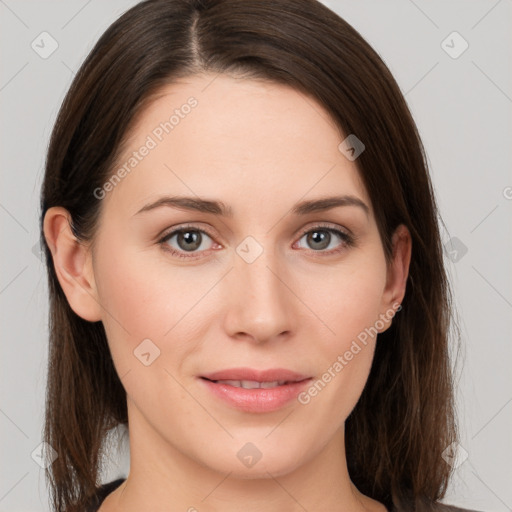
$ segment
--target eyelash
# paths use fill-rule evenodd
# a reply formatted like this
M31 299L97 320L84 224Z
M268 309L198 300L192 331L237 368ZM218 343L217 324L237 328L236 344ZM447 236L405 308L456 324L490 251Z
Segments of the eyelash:
M355 244L355 237L340 230L324 224L320 224L301 232L298 240L302 239L307 234L317 231L325 231L336 234L343 242L339 248L328 251L322 250L318 251L310 250L310 252L330 255L336 254L347 248L353 247ZM158 240L158 244L161 245L163 250L170 253L174 256L185 259L198 259L197 256L188 255L184 252L178 251L170 247L167 243L174 235L184 232L190 231L199 232L207 235L213 240L213 235L204 229L200 229L192 225L185 225L168 232L164 236ZM200 254L191 252L190 254Z

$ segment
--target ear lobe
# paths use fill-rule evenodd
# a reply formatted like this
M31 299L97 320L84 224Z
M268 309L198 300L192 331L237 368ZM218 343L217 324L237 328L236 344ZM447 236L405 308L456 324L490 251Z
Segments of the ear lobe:
M382 300L383 313L388 317L391 316L391 309L396 313L398 305L402 302L405 295L412 250L412 241L410 233L406 226L401 223L396 229L392 237L392 258L387 268L387 278ZM388 328L391 323L391 318L388 324L386 322L386 328L378 332L382 332Z
M71 216L65 208L59 207L52 207L46 212L43 225L44 235L51 252L57 277L71 307L75 313L87 321L94 322L101 320L101 307L97 293L92 266L90 249L76 238L71 229Z

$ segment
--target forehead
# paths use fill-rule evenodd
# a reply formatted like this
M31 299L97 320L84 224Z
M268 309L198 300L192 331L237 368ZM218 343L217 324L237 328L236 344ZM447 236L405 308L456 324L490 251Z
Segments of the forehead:
M307 196L336 192L356 194L370 205L355 162L350 161L337 149L344 136L325 109L311 97L285 85L267 81L208 74L192 76L162 87L139 114L126 139L124 150L112 172L124 168L123 177L108 196L108 201L114 200L128 212L136 211L148 200L162 193L197 195L203 197L220 197L237 211L236 202L243 203L258 198L269 203L294 203Z

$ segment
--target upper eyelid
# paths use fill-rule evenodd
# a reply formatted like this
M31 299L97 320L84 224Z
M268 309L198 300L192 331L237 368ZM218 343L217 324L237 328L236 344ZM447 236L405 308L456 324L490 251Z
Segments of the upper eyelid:
M315 223L311 226L304 228L298 232L302 236L307 233L313 230L318 229L323 229L330 230L339 231L349 236L353 236L348 228L346 228L333 224L326 222L320 222Z
M191 225L184 224L186 225L179 225L168 230L166 230L160 235L158 237L159 240L172 236L180 232L189 230L192 231L197 231L202 232L213 238L214 234L209 232L209 230L202 227L195 226Z

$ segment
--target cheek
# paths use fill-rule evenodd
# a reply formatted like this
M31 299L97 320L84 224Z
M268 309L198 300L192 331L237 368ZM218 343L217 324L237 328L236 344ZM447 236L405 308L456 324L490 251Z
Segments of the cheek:
M309 305L326 329L326 334L321 337L327 347L339 350L366 329L374 325L379 316L386 277L386 269L384 261L375 257L360 258L333 269L327 274L323 271L316 275L309 273L302 278L301 289L302 296L306 298L305 302Z
M157 347L152 349L164 355L166 342L179 331L182 339L188 337L182 329L194 327L187 322L180 321L193 309L207 289L205 284L201 289L195 281L191 284L190 275L178 269L171 273L159 264L147 264L155 260L145 251L114 250L114 244L102 246L102 252L98 254L95 269L95 276L101 304L103 309L103 321L112 354L120 373L134 364L134 353L142 342L152 347L146 340L150 340ZM179 346L173 346L176 355L180 350Z
M216 317L219 311L218 300L213 304L211 290L219 280L218 272L206 266L190 268L173 265L156 248L140 249L121 244L121 236L117 241L114 233L99 243L95 267L95 275L101 303L103 307L103 322L115 367L127 390L130 394L130 382L144 383L144 389L159 389L159 379L169 379L169 373L178 375L182 370L183 363L190 360L190 355L199 351L211 323L212 317ZM136 397L141 392L138 388L132 390ZM129 373L129 379L122 378Z
M323 335L316 338L315 358L321 370L312 386L306 390L300 401L309 407L315 408L316 412L322 420L333 425L333 416L337 417L338 422L344 421L358 400L367 380L370 370L376 342L376 323L379 318L382 296L386 277L384 260L374 258L370 261L361 259L354 265L348 265L333 273L323 287L313 287L310 282L308 296L309 303L325 327Z

